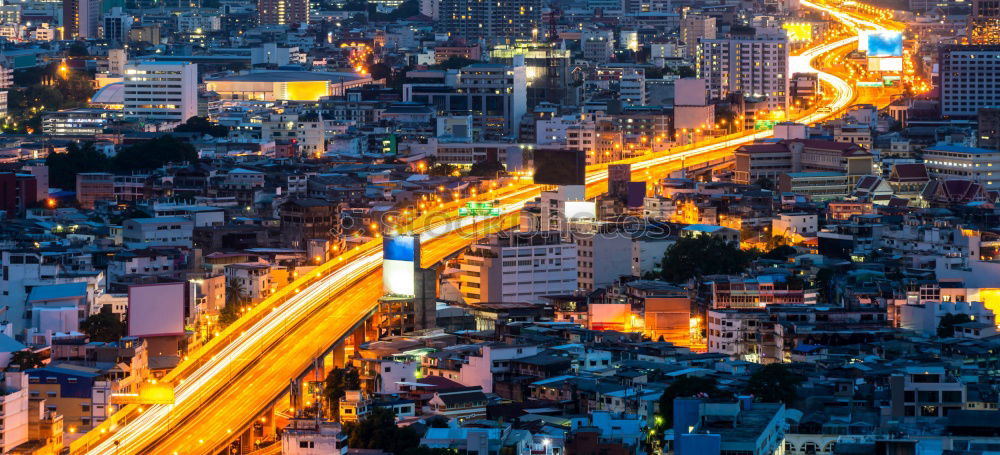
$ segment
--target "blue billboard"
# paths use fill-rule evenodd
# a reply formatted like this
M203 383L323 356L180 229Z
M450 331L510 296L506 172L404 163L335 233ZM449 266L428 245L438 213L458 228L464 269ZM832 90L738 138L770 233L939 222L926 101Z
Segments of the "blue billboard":
M902 35L900 32L888 31L872 33L867 35L867 49L869 57L899 57L903 55Z
M393 236L395 237L386 236L383 242L383 256L384 260L391 260L408 261L412 262L416 259L415 254L415 248L416 238L413 236Z

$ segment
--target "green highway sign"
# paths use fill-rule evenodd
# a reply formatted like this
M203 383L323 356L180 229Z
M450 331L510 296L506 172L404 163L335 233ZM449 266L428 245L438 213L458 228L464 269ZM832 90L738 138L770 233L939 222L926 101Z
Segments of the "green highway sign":
M459 208L459 216L499 216L500 212L499 208L495 207L492 202L468 202L465 207Z

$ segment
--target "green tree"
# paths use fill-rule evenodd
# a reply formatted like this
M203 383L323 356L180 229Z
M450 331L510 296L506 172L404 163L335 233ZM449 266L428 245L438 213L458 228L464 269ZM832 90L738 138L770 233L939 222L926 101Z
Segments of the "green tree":
M710 377L690 376L681 376L673 382L665 389L658 402L659 410L659 415L662 419L664 425L660 428L670 428L673 424L673 419L674 399L692 397L701 394L705 394L711 397L719 395L716 379Z
M761 256L762 259L779 260L784 261L797 254L797 251L794 247L786 245L781 245L769 251Z
M388 81L391 77L393 73L391 67L384 63L380 62L372 65L368 68L371 76L373 80L381 80L383 79Z
M433 176L450 176L459 169L454 165L446 163L437 163L429 168L427 174Z
M696 277L715 274L737 274L743 272L749 265L754 257L754 253L741 250L737 245L709 235L701 235L696 237L682 237L673 245L667 249L661 267L660 277L664 280L676 283L681 283Z
M335 368L331 370L325 380L324 391L324 397L328 403L328 407L332 420L339 421L339 400L344 397L347 390L359 390L361 386L359 372L353 366L349 365L345 368Z
M349 423L345 426L345 430L348 434L348 446L352 448L377 449L397 455L404 455L407 451L419 447L420 437L412 427L401 428L396 425L394 412L385 408L374 408L362 421Z
M486 160L475 162L471 167L469 173L470 176L489 178L494 179L504 174L505 174L505 169L502 163L495 159L493 160Z
M19 370L23 371L28 369L40 367L44 365L42 355L31 350L23 350L12 353L7 369L11 370L13 366L17 366Z
M200 133L204 135L210 135L214 137L225 137L229 134L229 129L222 125L212 123L205 117L194 116L186 120L184 124L179 125L173 130L176 132L187 132Z
M240 316L242 307L246 301L244 287L234 280L228 280L226 287L226 299L225 304L221 310L218 321L220 326L225 327L236 321Z
M439 64L432 65L431 68L436 69L460 69L467 66L472 64L481 63L481 61L467 58L463 57L453 56L444 61Z
M49 169L49 183L54 187L66 189L75 189L77 173L94 172L106 172L109 168L109 161L105 155L95 149L93 142L85 143L82 147L76 142L69 144L66 153L52 153L47 156L46 163Z
M104 305L98 313L91 315L81 323L80 327L82 332L88 335L89 341L106 342L115 342L120 340L127 332L126 326L119 315L112 313L110 305Z
M947 313L941 317L937 330L937 336L943 338L951 337L954 336L955 325L973 321L968 314L957 314Z
M759 186L763 190L775 190L776 186L773 180L765 176L762 176L753 182L753 185Z
M120 172L127 172L139 170L149 170L156 169L168 163L193 162L197 160L197 152L193 146L170 135L164 135L152 140L136 144L124 149L116 155L112 161L113 168Z
M782 402L788 405L793 403L797 397L797 386L804 380L801 376L793 372L785 364L773 363L760 368L752 374L747 383L744 392L753 395L757 401L768 402Z

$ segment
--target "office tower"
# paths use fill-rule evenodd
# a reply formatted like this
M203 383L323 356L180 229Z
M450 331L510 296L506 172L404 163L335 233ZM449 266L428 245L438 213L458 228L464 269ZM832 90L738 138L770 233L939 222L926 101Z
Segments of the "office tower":
M645 69L628 68L622 71L619 87L619 98L623 105L630 106L641 106L646 105Z
M1000 106L1000 45L974 45L964 46L944 46L939 55L940 95L941 116L971 118L976 116L980 108L991 108Z
M696 59L699 39L716 39L717 36L716 19L712 17L693 14L684 18L681 22L680 32L681 36L681 41L684 43L688 59Z
M434 20L440 20L440 8L441 0L420 0L420 14L428 17Z
M481 0L441 0L439 6L440 28L452 36L464 38L469 41L484 39L490 44L509 44L519 40L530 40L541 26L542 0L507 0L494 2Z
M463 298L468 303L493 302L519 302L540 303L545 295L570 294L577 290L577 244L570 242L564 242L559 231L537 231L533 232L507 232L491 235L482 242L473 245L460 261L460 287Z
M746 97L764 98L769 111L784 113L787 107L788 79L788 37L779 29L775 30L758 28L753 33L745 35L735 35L725 38L701 40L697 67L698 77L707 80L711 99L722 99L737 91Z
M63 3L63 15L64 39L74 39L78 37L86 39L94 39L98 38L98 27L100 18L101 0L65 0Z
M403 89L404 102L414 102L435 106L439 114L467 115L472 111L475 128L483 129L483 134L488 137L497 137L515 134L522 118L527 112L526 69L519 55L515 60L517 66L508 66L500 64L473 64L459 70L457 84L406 84Z
M310 8L308 0L258 0L258 11L261 25L284 25L308 23L309 19Z
M165 63L139 62L125 66L125 117L144 121L183 122L189 118L197 115L198 109L197 95L198 85L197 64L184 62L178 63Z
M122 8L114 7L104 16L103 27L103 35L105 40L112 43L125 43L128 38L128 34L134 20L132 16L123 12Z

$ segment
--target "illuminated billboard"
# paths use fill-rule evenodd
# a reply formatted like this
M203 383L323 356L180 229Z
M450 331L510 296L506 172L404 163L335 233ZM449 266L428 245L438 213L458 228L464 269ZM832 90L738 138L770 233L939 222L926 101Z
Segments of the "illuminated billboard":
M808 23L784 23L782 26L785 31L789 41L792 42L806 42L812 40L812 24Z
M127 317L128 335L138 337L177 336L185 334L184 328L185 310L188 306L188 282L161 283L129 286L128 291L128 302Z
M596 203L592 201L567 201L565 204L565 214L567 219L596 219Z
M420 266L420 252L419 239L415 236L400 235L402 236L386 236L383 240L383 293L390 295L415 296L415 270Z
M886 31L882 32L868 32L864 38L867 42L866 49L869 57L901 57L903 52L902 33L895 31Z
M868 57L868 71L891 72L901 72L903 69L903 65L902 58L898 57Z

